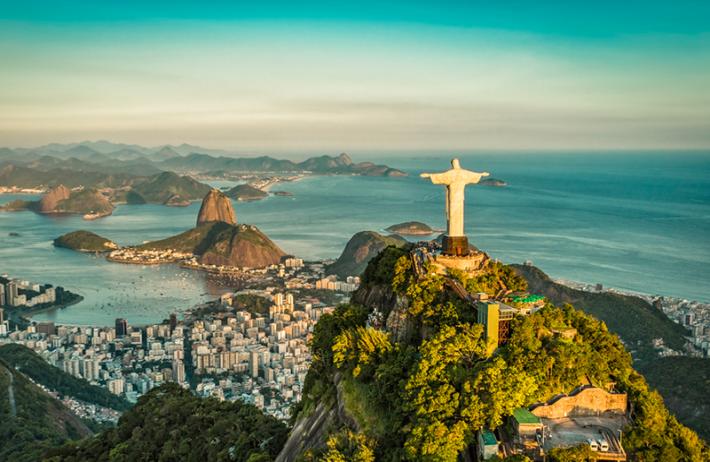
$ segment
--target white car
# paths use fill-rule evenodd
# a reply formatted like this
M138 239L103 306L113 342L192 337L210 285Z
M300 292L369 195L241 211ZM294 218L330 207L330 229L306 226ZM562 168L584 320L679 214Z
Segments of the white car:
M606 439L599 439L598 442L599 449L603 452L605 452L609 451L609 445Z
M599 446L596 440L590 438L586 440L589 445L591 450L596 452L597 451L599 450Z

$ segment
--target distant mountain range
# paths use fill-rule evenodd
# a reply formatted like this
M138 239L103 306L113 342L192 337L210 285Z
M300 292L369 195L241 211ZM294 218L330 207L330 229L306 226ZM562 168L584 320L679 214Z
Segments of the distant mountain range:
M335 156L324 156L312 157L300 162L266 156L256 157L240 157L235 153L185 144L174 146L147 147L103 141L87 141L82 143L62 144L55 143L33 148L0 148L0 186L21 186L17 184L9 184L3 168L9 165L31 170L17 170L16 174L34 173L40 184L47 184L47 174L56 170L63 170L58 175L67 175L68 171L85 172L92 174L145 176L165 171L207 176L222 176L226 174L259 173L351 174L373 176L403 176L407 174L388 166L365 162L356 163L345 153Z

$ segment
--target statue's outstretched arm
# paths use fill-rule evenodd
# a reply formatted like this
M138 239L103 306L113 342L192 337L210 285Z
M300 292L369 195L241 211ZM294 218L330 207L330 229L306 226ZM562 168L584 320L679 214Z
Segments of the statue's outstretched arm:
M447 180L448 178L445 174L439 173L422 173L420 176L423 178L429 178L433 184L447 184Z
M467 182L470 184L474 184L479 182L482 177L489 176L489 172L468 172L467 177Z

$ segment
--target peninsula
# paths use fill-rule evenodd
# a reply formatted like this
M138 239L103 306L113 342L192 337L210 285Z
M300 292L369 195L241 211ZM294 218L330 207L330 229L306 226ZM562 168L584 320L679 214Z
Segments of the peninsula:
M261 189L255 187L249 184L242 184L234 187L228 190L225 194L230 197L236 200L241 201L251 201L260 200L264 198L268 197L268 193Z
M236 272L244 268L263 268L279 263L287 254L254 225L237 224L237 218L229 198L219 190L211 189L203 199L195 227L179 234L164 239L121 248L111 241L88 231L76 231L62 236L54 240L56 246L87 252L109 252L106 259L113 262L144 265L171 263L178 263L189 268L220 272Z

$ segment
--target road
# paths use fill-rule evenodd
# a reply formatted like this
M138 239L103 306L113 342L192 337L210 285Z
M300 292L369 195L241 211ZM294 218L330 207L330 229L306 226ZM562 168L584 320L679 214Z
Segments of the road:
M16 404L14 394L13 384L14 380L14 376L9 370L5 369L6 372L9 376L8 393L8 397L10 408L10 413L11 417L16 417L17 412L16 408Z

